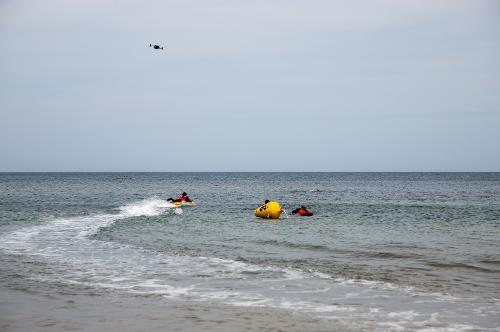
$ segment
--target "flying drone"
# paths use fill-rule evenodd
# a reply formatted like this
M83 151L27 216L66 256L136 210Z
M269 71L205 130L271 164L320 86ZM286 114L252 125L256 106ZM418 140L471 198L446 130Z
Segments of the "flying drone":
M149 44L149 47L153 47L155 49L159 49L163 50L163 46L162 46L155 44Z

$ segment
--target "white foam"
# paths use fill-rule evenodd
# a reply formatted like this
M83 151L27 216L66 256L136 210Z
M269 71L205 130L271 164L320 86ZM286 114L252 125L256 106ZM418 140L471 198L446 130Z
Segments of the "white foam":
M306 274L302 271L299 270L286 268L286 269L283 270L285 273L286 278L290 280L298 279L302 279L307 278L307 274Z
M388 313L388 317L391 318L396 318L408 320L413 320L416 316L420 315L417 312L413 311L403 311L399 312L392 312Z
M182 214L182 209L168 202L155 197L128 204L119 207L120 214L102 214L89 216L79 217L64 218L52 220L40 225L23 228L13 232L4 234L0 238L0 249L14 253L28 253L32 255L43 256L59 256L61 250L75 240L75 237L81 240L87 240L88 237L97 233L101 228L109 226L119 220L136 216L153 216L172 211L177 214Z
M290 309L303 311L320 313L333 312L352 312L356 309L350 306L340 305L330 305L324 304L318 305L318 303L309 302L305 301L293 301L295 302L287 301L282 301L278 306L284 309Z
M121 218L131 217L136 216L154 216L159 215L163 213L168 209L174 209L174 211L182 211L182 209L171 203L161 199L155 197L141 201L128 204L119 208L121 212Z

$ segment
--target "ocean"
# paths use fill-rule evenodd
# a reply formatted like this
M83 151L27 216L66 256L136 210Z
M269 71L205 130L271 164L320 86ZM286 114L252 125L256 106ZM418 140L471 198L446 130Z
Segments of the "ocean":
M0 328L6 331L37 330L191 330L345 331L500 331L500 173L0 173L0 314ZM252 211L267 199L278 201L286 211L279 220L256 219ZM195 206L176 207L165 200L186 191L195 202ZM302 203L315 213L312 217L293 216L290 212Z

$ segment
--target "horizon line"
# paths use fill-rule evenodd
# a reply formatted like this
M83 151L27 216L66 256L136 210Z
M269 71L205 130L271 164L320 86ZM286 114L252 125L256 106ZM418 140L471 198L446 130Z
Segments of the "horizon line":
M0 171L0 174L13 173L21 174L24 173L72 173L120 173L500 173L500 171L485 171L483 170L479 171L474 171Z

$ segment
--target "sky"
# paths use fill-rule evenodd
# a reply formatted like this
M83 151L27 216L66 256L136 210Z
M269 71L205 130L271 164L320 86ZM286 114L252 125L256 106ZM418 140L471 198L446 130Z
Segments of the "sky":
M196 0L130 1L0 0L0 171L410 171L500 171L500 0L373 0L367 1L299 0ZM151 49L149 43L163 44L164 50Z

